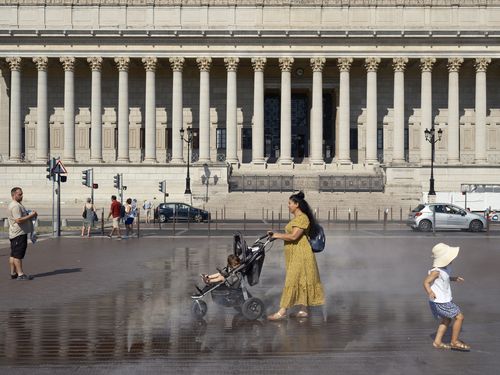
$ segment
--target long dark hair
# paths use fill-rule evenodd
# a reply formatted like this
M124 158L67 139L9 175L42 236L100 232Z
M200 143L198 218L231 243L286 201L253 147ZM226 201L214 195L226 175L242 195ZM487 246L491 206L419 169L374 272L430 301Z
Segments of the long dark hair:
M298 204L298 208L307 216L310 222L310 227L309 225L308 233L310 237L315 237L317 230L317 222L315 218L311 208L305 199L305 195L304 195L303 191L299 191L299 192L290 196L289 199L295 203Z

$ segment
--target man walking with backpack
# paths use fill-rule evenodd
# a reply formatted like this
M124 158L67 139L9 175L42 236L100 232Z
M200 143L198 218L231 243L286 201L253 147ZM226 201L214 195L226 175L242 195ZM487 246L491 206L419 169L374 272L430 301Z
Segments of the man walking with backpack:
M121 235L120 228L119 224L121 216L121 208L122 206L115 195L112 195L111 198L112 203L111 204L109 213L107 219L109 220L110 217L112 217L112 228L111 233L107 236L111 239L116 230L119 239L121 239Z

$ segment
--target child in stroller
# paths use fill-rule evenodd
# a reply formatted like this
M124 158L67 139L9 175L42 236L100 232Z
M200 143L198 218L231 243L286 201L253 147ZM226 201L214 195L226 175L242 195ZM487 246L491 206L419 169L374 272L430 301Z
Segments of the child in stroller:
M193 294L191 297L193 299L192 312L197 318L201 318L207 313L207 304L202 300L204 296L210 293L214 302L225 307L232 307L239 311L249 320L255 320L262 316L264 312L264 304L260 299L252 297L247 289L247 285L253 286L258 283L264 260L267 245L271 243L271 240L267 234L259 239L249 248L240 233L236 233L233 237L233 254L228 255L228 265L222 270L218 269L218 273L211 275L201 275L206 285L203 289L196 287L198 293Z

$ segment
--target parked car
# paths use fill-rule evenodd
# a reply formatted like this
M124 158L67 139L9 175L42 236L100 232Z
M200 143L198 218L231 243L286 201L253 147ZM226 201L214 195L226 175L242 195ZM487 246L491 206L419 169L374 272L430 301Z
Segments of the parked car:
M196 208L190 205L183 203L160 203L155 210L155 218L162 222L173 221L175 216L176 221L193 221L197 222L208 221L210 216L209 212L200 208Z
M433 203L431 204L419 204L409 215L407 221L407 225L416 230L425 231L431 231L433 226L433 214L435 211L435 219L436 229L466 229L475 232L483 230L486 226L486 219L484 216L469 212L464 209L454 205L445 203Z
M493 211L489 212L488 216L488 220L490 221L494 221L495 222L499 221L499 215L496 211Z

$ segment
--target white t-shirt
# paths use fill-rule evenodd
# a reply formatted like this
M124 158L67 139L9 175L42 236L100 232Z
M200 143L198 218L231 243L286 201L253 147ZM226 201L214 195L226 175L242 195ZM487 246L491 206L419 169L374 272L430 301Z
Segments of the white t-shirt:
M440 268L436 267L428 271L429 275L433 271L438 271L439 273L438 279L437 277L431 286L431 290L433 291L437 298L431 301L438 303L446 303L452 301L452 293L450 283L450 277L451 269L448 267Z
M15 220L28 215L27 211L22 204L12 199L8 207L9 214L8 218L9 224L9 238L12 239L21 235L27 234L33 232L33 228L32 221L28 220L20 224L16 223Z

